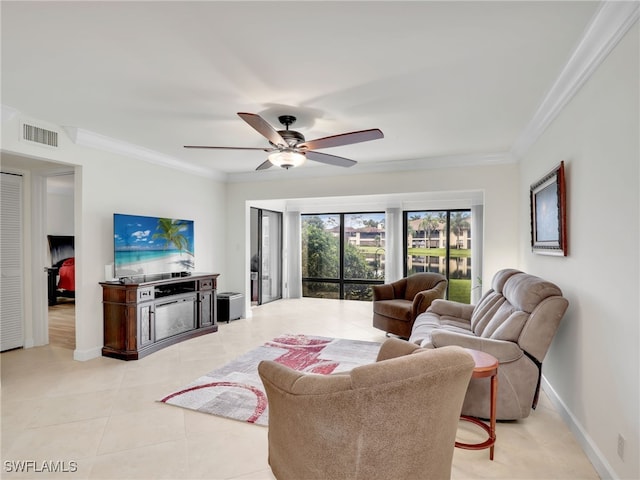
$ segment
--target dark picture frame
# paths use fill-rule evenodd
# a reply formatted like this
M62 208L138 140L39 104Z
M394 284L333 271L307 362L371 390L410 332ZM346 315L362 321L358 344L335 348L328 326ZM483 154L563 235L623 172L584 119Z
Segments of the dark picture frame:
M547 255L568 256L567 244L566 199L566 186L564 160L560 164L539 180L531 185L530 190L531 234L531 246L534 253Z

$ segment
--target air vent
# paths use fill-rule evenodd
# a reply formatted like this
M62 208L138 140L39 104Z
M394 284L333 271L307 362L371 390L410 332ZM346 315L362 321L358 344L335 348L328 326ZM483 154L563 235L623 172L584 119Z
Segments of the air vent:
M58 147L58 133L53 131L44 129L36 126L23 123L23 139L27 141L53 147Z

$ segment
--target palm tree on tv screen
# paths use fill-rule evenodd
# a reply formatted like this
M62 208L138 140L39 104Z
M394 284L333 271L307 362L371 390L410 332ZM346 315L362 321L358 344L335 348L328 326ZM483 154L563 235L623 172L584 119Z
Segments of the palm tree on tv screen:
M189 240L181 233L185 228L187 224L186 222L179 220L164 218L159 218L156 229L161 231L152 235L152 239L160 238L165 240L165 250L171 245L173 245L178 249L181 255L185 251L191 253L189 249Z

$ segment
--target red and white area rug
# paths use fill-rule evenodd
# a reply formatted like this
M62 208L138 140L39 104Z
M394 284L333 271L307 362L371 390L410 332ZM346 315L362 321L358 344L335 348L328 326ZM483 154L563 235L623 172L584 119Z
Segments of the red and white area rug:
M259 362L263 360L272 360L299 371L320 374L328 374L348 371L358 366L374 362L380 347L380 343L363 341L302 335L283 335L245 354L222 367L212 371L177 391L166 395L160 402L215 415L265 426L268 424L268 409L267 398L257 370Z

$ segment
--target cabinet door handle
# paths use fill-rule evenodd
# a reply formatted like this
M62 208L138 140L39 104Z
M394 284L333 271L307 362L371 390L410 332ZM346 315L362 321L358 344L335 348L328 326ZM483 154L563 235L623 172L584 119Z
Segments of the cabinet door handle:
M174 300L174 301L159 303L155 305L157 306L165 306L173 304L179 303L179 300Z

